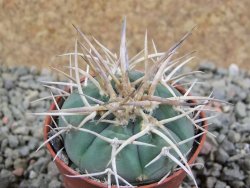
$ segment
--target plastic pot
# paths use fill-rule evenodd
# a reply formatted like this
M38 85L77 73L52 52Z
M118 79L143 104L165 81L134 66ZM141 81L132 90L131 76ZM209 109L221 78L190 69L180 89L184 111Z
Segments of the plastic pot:
M73 178L65 176L66 175L78 175L80 174L68 166L61 160L57 157L55 161L56 165L63 177L64 185L67 188L103 188L107 187L107 185L100 182L98 182L89 178ZM186 173L183 169L176 171L162 182L161 184L155 183L150 184L137 187L144 188L178 188L187 174ZM203 135L198 138L199 146L198 144L194 145L194 146L191 152L191 156L188 162L190 164L194 163L194 162L202 148L204 144L206 138L206 134L201 134ZM53 158L54 158L56 154L49 142L48 142L47 147L47 148ZM48 132L50 131L50 127L48 126L44 126L44 140L47 140L48 136ZM45 125L51 125L52 121L50 116L45 117ZM56 108L55 104L54 103L50 106L50 110L55 110ZM184 93L185 91L183 88L179 87L176 88L181 92ZM200 116L201 118L205 118L205 113L201 112ZM204 120L203 125L205 125L208 123ZM58 103L61 99L60 97L57 99ZM203 127L207 130L207 126ZM112 188L114 188L117 186L112 186Z

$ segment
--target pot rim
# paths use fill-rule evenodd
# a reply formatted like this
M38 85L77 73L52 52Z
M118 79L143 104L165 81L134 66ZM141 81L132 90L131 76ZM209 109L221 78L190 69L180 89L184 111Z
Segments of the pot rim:
M195 160L200 152L203 146L206 139L206 132L199 137L199 144L193 147L191 153L192 154L189 160L188 159L188 164L193 164ZM153 187L165 184L173 179L177 176L179 176L183 173L187 173L182 169L181 169L174 172L168 177L159 184L157 182L145 185L138 186L136 187L147 188L153 188ZM59 165L64 169L69 172L67 175L80 175L79 173L71 168L67 165L58 157L56 157L55 162ZM50 115L45 117L43 134L44 136L44 141L47 140L50 127L45 125L50 125L52 121ZM86 177L84 178L80 177L78 178L84 180L82 181L87 181L88 183L93 184L100 187L105 187L106 185L105 184ZM53 149L49 141L46 145L46 146L53 158L57 155L56 154ZM182 87L178 85L174 87L182 93L186 92L184 91L186 90ZM207 132L208 129L207 122L206 120L202 122L202 124ZM56 108L56 106L54 102L50 106L49 110L52 110ZM205 118L205 112L201 110L200 116L201 118ZM55 98L58 103L60 101L62 97ZM116 188L118 186L112 186L112 188ZM65 173L61 175L65 176Z

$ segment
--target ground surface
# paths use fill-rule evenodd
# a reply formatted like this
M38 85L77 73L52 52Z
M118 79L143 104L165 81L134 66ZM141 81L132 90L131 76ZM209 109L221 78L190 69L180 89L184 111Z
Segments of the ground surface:
M26 114L30 112L42 112L48 109L50 102L29 103L39 97L50 96L49 91L44 89L37 81L46 80L55 80L56 76L50 74L50 70L44 69L40 72L35 68L16 67L10 68L3 66L0 69L0 171L0 176L1 188L13 187L28 188L55 188L62 187L61 178L54 164L44 148L35 153L35 151L42 142L42 135L43 117L36 117ZM250 188L250 93L250 74L243 70L239 70L235 67L231 66L230 70L218 68L210 62L206 62L201 65L199 69L207 73L202 75L197 75L198 81L206 81L206 83L197 84L192 92L194 94L209 95L211 90L214 90L214 97L228 101L235 105L234 108L227 105L223 106L217 106L222 112L217 119L211 120L212 125L209 126L210 131L218 137L214 138L209 136L197 161L204 164L204 168L198 165L193 167L193 171L201 188ZM183 188L188 188L193 187L193 182L187 178L182 185ZM189 71L186 68L184 72Z
M187 1L177 0L173 1L169 0L130 0L126 1L120 0L113 0L109 1L101 0L92 1L88 0L65 1L57 0L52 1L42 0L38 1L16 0L0 0L0 63L11 65L32 65L45 67L52 62L61 62L63 59L55 60L54 56L68 51L72 46L75 34L72 24L79 26L85 32L94 36L116 52L119 44L121 21L123 16L127 16L128 26L128 43L130 55L134 54L142 49L145 30L148 29L149 37L154 39L157 45L160 50L166 50L175 42L187 31L197 24L198 28L193 35L184 46L183 50L188 51L197 50L199 59L210 59L218 63L218 66L228 67L231 63L235 63L244 68L250 69L250 60L249 53L250 45L249 41L250 25L249 19L250 15L249 9L250 5L250 0L235 1L231 0L224 1L210 0L198 1L200 0Z

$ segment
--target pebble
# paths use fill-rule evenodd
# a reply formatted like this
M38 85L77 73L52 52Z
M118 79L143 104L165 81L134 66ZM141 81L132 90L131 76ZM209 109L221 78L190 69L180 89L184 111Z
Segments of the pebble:
M27 75L29 73L29 69L26 67L21 67L20 65L20 67L16 69L15 74L16 75L18 76L16 77L22 77L20 76Z
M7 169L11 167L13 165L12 160L11 158L6 158L4 164L5 162L5 168L7 168Z
M235 180L243 180L245 177L243 171L240 170L238 165L235 164L232 168L228 167L224 167L223 170L223 179L229 181L234 179Z
M59 175L59 171L56 166L54 162L52 161L50 161L47 167L48 171L48 175L51 177L54 177Z
M234 155L235 153L235 145L226 138L225 138L221 144L221 147L230 155Z
M239 101L239 103L238 101L235 107L235 109L236 117L240 119L241 118L247 117L246 116L246 106L243 102Z
M216 177L219 177L221 175L222 165L218 163L213 163L211 166L210 170L209 171L209 175Z
M226 188L227 184L225 182L218 180L217 180L215 184L214 188Z
M27 168L27 163L26 159L18 158L14 161L14 169L22 168L25 169Z
M29 153L30 150L28 146L22 146L22 147L18 149L19 153L21 157L27 157L30 152Z
M246 187L250 187L250 176L248 176L245 181L246 183Z
M36 172L40 172L40 173L44 171L47 167L48 163L49 163L50 159L46 157L40 157L35 163L29 166L30 169L34 169Z
M13 135L9 135L8 138L9 147L13 149L14 148L16 148L19 144L18 138L17 137Z
M1 188L7 188L14 182L15 182L16 179L12 173L13 172L7 171L9 170L2 169L0 173L0 176Z
M31 170L29 174L29 179L33 179L37 177L37 173L35 171Z
M13 129L14 134L27 135L29 134L29 128L24 126L19 126L21 127L17 127L14 131ZM25 126L25 123L24 124Z
M250 171L250 158L249 157L244 159L242 168L246 171Z
M206 180L206 187L209 188L213 188L216 182L216 178L214 177L208 177Z
M223 164L229 159L229 155L228 154L224 149L220 148L219 149L216 153L215 155L216 161Z
M235 77L239 75L239 69L238 65L234 64L231 64L229 67L229 74L231 77Z
M234 181L230 181L229 184L231 187L236 188L244 188L245 186L244 182L243 181L239 181L238 179L238 181L236 180Z
M49 184L48 187L51 188L61 188L62 184L61 186L61 182L57 181L59 180L53 179L52 180Z
M49 183L49 178L51 177L49 177L44 174L39 174L37 178L35 178L32 182L31 180L31 185L29 185L33 188L47 188Z
M250 124L246 123L242 123L244 124L239 124L237 127L239 132L241 133L245 133L248 132L249 134L250 130L250 125L249 127Z
M203 60L200 65L199 68L199 70L204 71L212 71L212 72L216 70L216 67L214 63L208 60Z
M234 143L236 143L240 141L241 137L240 133L237 132L233 130L229 130L228 133L227 138L228 136L228 140Z
M19 177L23 175L24 173L24 169L22 168L16 168L16 169L11 172L14 174L14 175Z
M28 146L30 150L33 150L37 149L38 145L39 147L39 142L37 138L30 138L29 141Z

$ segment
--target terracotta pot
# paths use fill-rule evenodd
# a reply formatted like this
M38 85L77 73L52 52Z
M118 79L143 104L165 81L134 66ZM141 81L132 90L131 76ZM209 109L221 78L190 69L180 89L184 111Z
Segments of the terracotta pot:
M65 176L65 174L70 175L79 175L79 173L75 171L64 163L64 162L57 157L55 161L56 165L58 168L63 177L64 184L66 188L103 188L108 187L104 184L88 178L72 178ZM178 170L171 175L167 178L160 184L156 183L149 184L147 185L139 186L137 187L144 188L178 188L182 182L186 175L186 172L183 170ZM188 162L190 164L194 163L194 162L202 148L204 144L206 138L206 134L203 134L202 136L198 138L199 146L197 143L192 150L192 154ZM44 126L44 140L47 140L50 127L48 126ZM48 142L47 147L47 148L52 156L54 158L56 154L53 149L51 145ZM45 117L45 125L51 125L52 121L50 116ZM56 107L54 103L50 106L50 110L52 110L56 109ZM184 89L180 87L176 87L180 92L184 93ZM200 117L203 118L205 117L205 113L201 111ZM205 120L202 125L206 125L207 123ZM61 99L62 98L57 98L58 103ZM207 126L203 127L207 130ZM117 186L112 186L112 188L114 188Z

